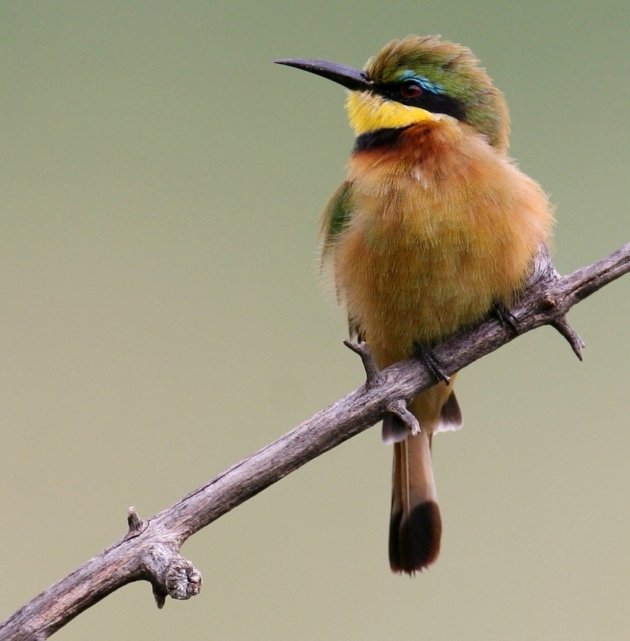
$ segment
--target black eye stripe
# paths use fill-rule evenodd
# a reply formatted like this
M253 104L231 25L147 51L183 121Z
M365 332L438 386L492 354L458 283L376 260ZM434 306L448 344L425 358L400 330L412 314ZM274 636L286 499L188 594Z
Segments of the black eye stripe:
M448 115L462 121L466 121L466 116L464 107L460 102L444 93L436 93L417 84L422 91L416 96L405 96L401 91L402 87L408 83L414 81L406 81L403 83L390 83L378 85L374 85L373 91L390 100L395 101L410 106L418 107L434 113L438 113Z

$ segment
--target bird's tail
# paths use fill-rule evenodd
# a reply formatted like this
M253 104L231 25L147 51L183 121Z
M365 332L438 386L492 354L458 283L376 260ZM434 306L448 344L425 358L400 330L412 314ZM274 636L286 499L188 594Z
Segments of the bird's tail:
M411 574L422 570L434 562L439 554L442 528L432 464L431 445L433 433L461 427L461 415L453 390L451 385L439 384L418 395L410 404L409 408L419 420L421 432L413 437L395 425L396 417L387 417L383 429L385 440L394 441L394 453L389 546L390 565L393 571Z

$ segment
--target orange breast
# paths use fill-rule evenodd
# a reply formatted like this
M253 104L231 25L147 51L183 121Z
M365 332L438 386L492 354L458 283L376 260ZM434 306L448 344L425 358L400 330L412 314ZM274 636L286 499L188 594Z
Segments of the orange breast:
M348 227L337 238L332 252L337 284L344 297L350 316L356 319L381 360L393 361L408 355L414 342L432 343L485 315L496 300L508 304L527 276L532 259L540 243L548 239L553 216L546 197L536 183L518 170L504 155L487 144L484 138L465 127L449 120L408 128L397 146L386 150L374 149L354 154L349 163L349 179L352 184L352 216Z

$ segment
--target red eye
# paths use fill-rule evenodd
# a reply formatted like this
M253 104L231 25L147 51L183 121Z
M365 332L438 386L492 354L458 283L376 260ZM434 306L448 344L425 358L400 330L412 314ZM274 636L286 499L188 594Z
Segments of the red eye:
M423 91L419 84L412 80L404 82L401 86L400 91L402 97L408 99L414 99L419 97L422 95Z

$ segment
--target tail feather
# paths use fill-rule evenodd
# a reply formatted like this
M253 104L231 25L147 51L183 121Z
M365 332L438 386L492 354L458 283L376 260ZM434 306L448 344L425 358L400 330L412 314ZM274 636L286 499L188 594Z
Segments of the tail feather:
M451 392L441 409L439 422L435 429L435 432L454 431L461 429L463 422L461 410L454 392Z
M394 444L394 473L390 527L389 546L390 565L393 571L412 574L425 568L433 562L439 554L442 526L433 476L428 433L422 432L414 437L409 436L405 441Z
M405 424L396 416L392 414L393 415L388 415L383 419L382 428L382 440L387 445L404 441L409 435L409 427Z
M394 443L394 453L391 512L389 538L389 551L390 565L393 571L411 574L423 570L437 559L440 549L442 525L433 471L431 452L432 435L436 432L458 428L462 423L461 413L451 385L440 384L433 386L413 399L409 407L419 420L421 432L413 437L390 417L383 427L384 439Z
M390 567L395 572L404 572L410 574L423 570L436 560L439 554L442 527L439 509L437 503L430 501L416 506L404 520L400 520L401 512L398 519L392 518L390 536Z

